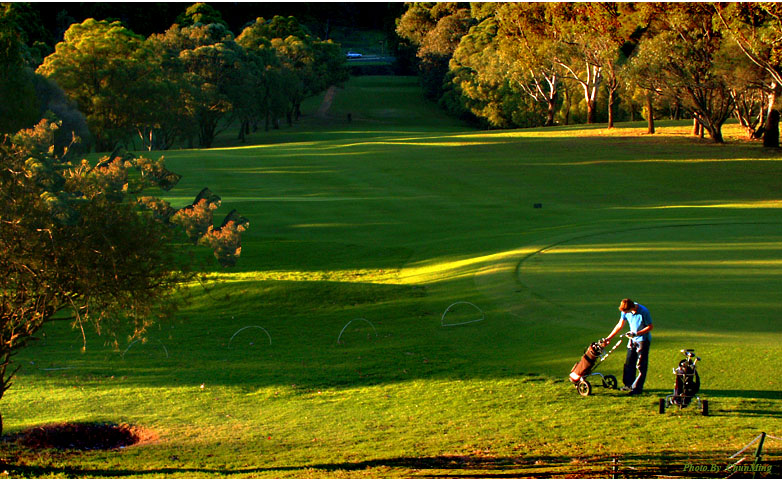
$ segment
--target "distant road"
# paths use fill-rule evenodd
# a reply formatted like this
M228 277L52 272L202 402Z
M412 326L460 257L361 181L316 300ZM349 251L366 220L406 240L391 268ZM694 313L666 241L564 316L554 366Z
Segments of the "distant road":
M346 59L348 64L354 63L371 62L386 62L391 63L396 59L392 56L384 56L370 55L366 55L359 58L354 58Z

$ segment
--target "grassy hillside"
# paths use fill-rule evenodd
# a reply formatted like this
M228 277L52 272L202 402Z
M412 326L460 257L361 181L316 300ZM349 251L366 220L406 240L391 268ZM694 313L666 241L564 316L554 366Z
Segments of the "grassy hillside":
M684 463L727 463L728 458L763 431L782 436L782 382L778 376L782 347L777 313L782 309L781 155L738 140L738 128L726 127L729 144L720 146L688 137L688 124L664 122L656 136L644 135L641 124L625 124L610 131L595 125L512 131L476 131L461 127L424 101L412 78L356 78L339 90L326 117L307 115L297 127L252 136L253 146L166 152L168 167L185 176L169 200L183 206L205 185L224 197L218 217L234 207L251 220L237 268L214 271L211 282L193 287L179 316L149 333L148 342L112 349L93 336L81 354L81 335L66 325L50 325L44 339L17 357L23 369L0 407L9 433L49 422L121 421L153 430L155 440L119 451L31 452L7 441L1 453L11 476L60 477L365 477L582 475L606 477L615 455L625 476L664 471L691 478ZM582 399L565 379L587 344L609 333L618 318L617 304L625 296L649 306L655 321L647 394L632 398L601 388ZM696 409L657 415L657 400L671 391L681 348L694 348L701 357L702 394L711 401L712 417L699 416ZM622 348L600 367L605 373L622 374ZM778 461L782 446L770 439L765 450ZM320 99L313 99L307 111L316 112Z

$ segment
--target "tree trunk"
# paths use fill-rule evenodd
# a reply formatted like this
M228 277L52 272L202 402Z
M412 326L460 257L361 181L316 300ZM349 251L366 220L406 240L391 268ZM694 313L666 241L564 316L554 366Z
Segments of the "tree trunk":
M773 108L769 113L763 136L763 143L764 147L779 148L779 138L780 134L779 132L780 112Z
M243 143L245 143L246 139L245 135L246 129L245 127L247 122L246 120L242 120L239 131L238 136L238 140L242 142Z
M555 122L556 106L557 101L559 92L558 89L558 83L557 76L553 75L552 77L546 77L546 80L549 86L549 93L547 97L547 117L546 126L553 126Z
M654 134L655 132L654 118L653 107L652 101L651 94L647 94L646 97L647 122L647 134Z
M704 138L705 133L707 130L711 138L714 143L724 143L723 133L721 132L722 122L716 122L713 120L708 118L704 118L704 121L699 121L700 129L700 133L699 137Z
M712 126L708 128L709 133L714 143L724 143L724 139L721 130L721 126Z
M547 118L545 126L553 126L554 124L556 109L556 98L552 99L549 99L547 103L548 105L547 114Z
M593 100L587 100L587 124L594 124L595 122L595 116L596 108L595 101Z
M608 96L608 127L609 129L614 127L614 92L609 89Z
M693 136L697 136L702 135L702 127L697 117L693 117L693 127L692 134Z

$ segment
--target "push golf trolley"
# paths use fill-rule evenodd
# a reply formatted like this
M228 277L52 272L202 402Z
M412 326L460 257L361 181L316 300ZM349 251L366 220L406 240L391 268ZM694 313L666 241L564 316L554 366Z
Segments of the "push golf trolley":
M702 358L695 356L694 350L690 349L684 349L680 351L686 358L680 361L678 367L673 369L673 374L676 376L673 394L659 400L659 413L664 414L667 406L677 406L681 409L688 406L695 399L698 403L701 412L704 416L708 415L708 400L701 400L698 394L700 387L700 378L696 366L697 362Z
M607 352L604 351L605 340L601 339L601 341L593 343L588 347L580 360L576 363L572 369L569 377L579 394L583 396L589 396L592 391L592 385L586 378L599 375L603 387L611 389L616 389L618 385L616 377L612 375L605 375L599 372L592 371L609 356L623 341L621 339Z

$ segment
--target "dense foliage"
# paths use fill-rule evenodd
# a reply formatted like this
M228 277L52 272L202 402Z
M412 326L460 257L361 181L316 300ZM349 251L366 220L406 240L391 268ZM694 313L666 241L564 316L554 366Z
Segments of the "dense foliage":
M204 189L192 205L176 210L160 198L143 194L151 187L170 190L179 180L180 176L166 169L162 159L155 161L116 151L94 165L85 160L76 161L66 147L60 154L53 144L58 124L43 120L33 129L23 130L0 141L0 268L4 274L0 278L0 398L9 387L13 372L7 373L13 355L30 342L43 325L56 317L70 320L84 333L86 324L93 324L98 332L137 337L159 318L168 314L174 306L172 294L193 277L184 230L193 242L210 246L222 265L233 265L240 253L241 234L249 222L234 211L229 214L218 229L213 226L212 212L220 203L219 197Z
M345 60L338 45L317 38L295 18L277 16L267 21L260 18L248 24L236 39L218 10L200 2L188 7L167 31L146 37L136 34L119 21L89 19L70 25L49 55L43 55L44 48L33 49L23 27L26 17L22 13L34 14L33 10L7 7L0 14L0 92L3 98L0 132L11 133L31 126L49 110L36 95L36 85L46 85L42 78L59 87L86 118L89 134L68 122L63 124L66 129L92 141L96 151L110 151L119 145L133 148L140 142L145 149L167 149L176 143L209 148L218 134L235 121L241 122L240 139L264 120L266 128L278 127L282 117L290 124L299 117L301 101L347 79Z
M778 132L776 125L765 128L772 115L782 80L781 56L777 36L781 19L779 3L730 4L692 3L498 3L494 4L410 3L397 24L397 33L415 49L424 94L439 101L452 113L476 119L488 127L512 127L560 123L606 121L611 128L616 119L632 118L641 110L649 121L649 133L654 133L653 116L667 114L678 118L687 113L716 142L723 142L721 127L730 116L735 116L750 136L757 138L765 131Z

